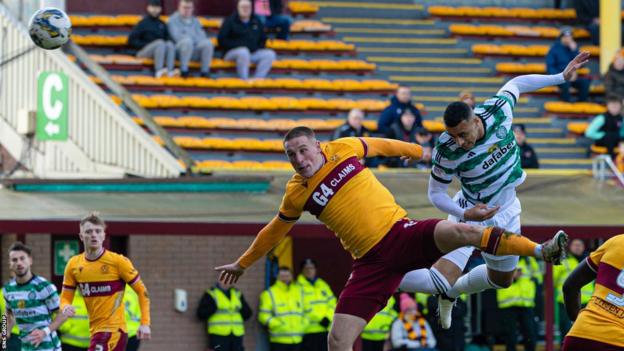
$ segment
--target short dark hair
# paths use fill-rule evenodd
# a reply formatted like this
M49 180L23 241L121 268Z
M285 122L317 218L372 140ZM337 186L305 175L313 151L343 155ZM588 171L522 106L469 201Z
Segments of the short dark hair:
M606 101L607 103L612 102L617 102L622 103L622 99L616 95L611 94L606 97Z
M519 130L526 134L526 128L524 124L513 124L512 129L513 130Z
M448 105L445 110L443 118L444 122L447 127L454 127L461 123L462 121L467 120L472 116L473 112L471 107L467 104L461 101L457 101Z
M22 251L26 253L27 253L28 256L31 256L32 250L31 248L20 241L15 241L9 248L9 252L16 251Z
M294 128L287 132L285 136L283 141L284 143L288 141L301 136L305 136L311 139L315 139L315 134L313 130L311 128L303 126L299 126Z
M307 258L302 261L301 261L300 265L300 269L303 269L307 264L311 264L315 267L317 267L317 265L316 261L310 258Z
M292 271L290 267L286 266L280 266L278 270L278 271L282 272L280 271L287 271L291 273L292 273Z
M86 216L81 219L80 223L80 227L87 223L90 223L94 225L99 225L105 227L106 227L106 223L105 222L99 214L98 212L91 212Z

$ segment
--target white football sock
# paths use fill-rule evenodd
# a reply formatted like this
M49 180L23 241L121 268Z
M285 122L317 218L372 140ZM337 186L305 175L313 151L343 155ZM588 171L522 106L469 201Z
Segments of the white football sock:
M451 287L447 279L435 268L429 269L421 269L408 272L403 278L399 287L400 291L411 292L415 292L431 294L442 294L447 292Z
M453 287L446 292L446 295L451 298L456 298L464 293L469 294L480 292L484 290L493 288L498 289L502 288L491 282L488 277L486 264L483 264L478 266L459 278Z

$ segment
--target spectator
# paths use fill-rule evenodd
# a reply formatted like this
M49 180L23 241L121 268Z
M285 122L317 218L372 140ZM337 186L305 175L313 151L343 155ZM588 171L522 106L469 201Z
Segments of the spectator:
M154 72L156 79L166 74L170 77L180 75L179 70L175 69L175 47L169 35L167 26L159 17L162 11L161 0L149 0L147 7L147 13L143 18L132 30L127 41L131 47L137 50L136 56L142 58L152 58L154 62Z
M620 50L616 55L606 74L604 79L605 83L605 88L607 96L617 96L620 100L624 100L624 54Z
M385 134L391 125L398 121L405 110L410 110L411 112L416 118L415 122L417 127L422 127L422 118L420 112L416 106L414 106L411 100L411 90L407 87L402 86L397 89L395 96L392 97L390 101L390 105L383 110L378 123L378 133Z
M425 318L418 311L416 302L410 297L404 293L400 295L400 308L401 312L399 316L392 324L391 335L392 346L394 350L401 351L414 351L418 350L425 351L435 351L436 339L431 328Z
M556 293L558 306L559 324L560 335L561 339L567 334L571 327L572 323L567 315L565 305L564 307L563 286L564 282L567 278L585 257L585 245L583 241L579 239L575 239L570 242L569 249L569 255L563 260L561 265L553 266L553 283ZM593 293L594 287L593 283L584 286L581 290L581 305L584 307L589 301Z
M607 98L607 112L597 116L591 121L585 132L585 136L590 139L594 140L594 145L599 146L606 147L609 155L613 158L615 155L615 149L621 140L624 139L624 126L622 114L622 101L617 97L611 96Z
M200 73L202 77L209 77L210 73L210 67L214 52L214 47L211 41L207 36L197 17L193 16L194 8L194 4L193 0L180 0L177 11L168 19L168 30L171 37L176 44L176 50L179 57L181 70L181 74L184 78L189 76L189 64L191 60L200 60Z
M213 287L205 291L201 299L196 313L198 318L203 321L207 321L207 331L209 339L209 348L221 351L243 351L243 336L245 332L243 322L251 318L252 312L244 297L240 291L231 284L229 284L218 281Z
M283 7L282 0L253 0L253 9L255 14L263 24L266 29L275 30L277 39L288 40L291 25L293 21L290 16L283 15Z
M298 285L292 283L293 277L290 268L280 266L276 282L268 289L262 292L260 296L260 300L258 318L259 322L267 328L269 333L270 351L296 351L300 349L304 330L307 329L308 321L304 314L302 289Z
M459 97L459 101L461 101L465 103L471 107L473 109L475 108L476 104L475 96L472 92L468 90L465 90L460 92Z
M137 336L139 328L141 324L140 321L141 315L139 298L135 291L127 285L124 291L123 302L125 306L125 316L127 328L127 336L128 338L125 351L138 351L140 344L140 340Z
M423 127L417 125L417 119L410 109L403 110L403 112L399 120L392 124L387 130L385 137L391 139L420 144L423 148L423 156L419 163L419 164L426 165L431 159L431 152L433 145L432 135ZM391 167L407 167L407 164L402 159L393 157L387 159L386 166Z
M497 296L498 306L501 312L501 317L505 322L505 331L504 338L506 346L506 351L516 351L516 346L518 339L518 323L523 334L522 337L525 351L535 351L537 328L537 324L534 317L535 299L537 291L537 284L541 284L543 277L539 266L534 257L520 257L514 276L514 281L511 286L505 289L496 290Z
M586 28L590 32L592 44L595 45L599 45L600 34L599 25L600 23L599 0L574 0L574 8L576 12L578 22Z
M301 351L323 351L328 349L328 331L332 321L337 300L333 292L327 283L322 279L317 276L316 262L311 259L306 259L301 264L301 274L298 276L297 283L303 291L304 307L306 317L310 323L305 330L301 347Z
M366 326L361 334L362 344L362 351L384 351L384 346L390 334L390 330L392 323L397 316L397 312L395 308L396 299L392 296L388 301L386 306L372 318Z
M370 132L367 128L363 126L364 114L363 110L357 109L350 110L348 115L347 120L344 124L336 129L333 134L332 140L333 140L345 137L366 137L370 136Z
M275 59L276 55L273 50L265 48L267 38L262 23L257 17L252 14L252 5L251 0L239 0L237 4L237 11L229 17L224 20L218 35L219 44L225 54L224 59L230 61L236 62L238 76L246 81L249 77L250 66L252 63L257 65L254 78L265 78L268 74Z
M571 60L579 54L578 45L574 39L572 33L572 28L568 27L562 27L559 38L551 47L546 57L547 70L548 74L557 74L563 71ZM576 88L578 92L578 101L587 101L589 93L590 83L589 79L579 77L576 73L570 81L563 84L559 85L560 93L560 99L567 102L571 102L570 93L570 86Z
M539 168L539 163L537 155L532 146L527 143L526 138L526 132L524 124L517 124L513 126L513 130L515 138L520 150L521 165L523 169L535 169Z

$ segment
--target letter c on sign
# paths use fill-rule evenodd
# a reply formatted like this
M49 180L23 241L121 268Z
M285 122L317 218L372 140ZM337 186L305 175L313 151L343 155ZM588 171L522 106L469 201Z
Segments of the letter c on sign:
M63 90L63 82L58 74L52 73L47 76L43 84L43 98L42 100L44 113L48 119L52 120L56 120L60 117L63 110L63 103L57 100L53 102L52 99L52 90L59 91Z

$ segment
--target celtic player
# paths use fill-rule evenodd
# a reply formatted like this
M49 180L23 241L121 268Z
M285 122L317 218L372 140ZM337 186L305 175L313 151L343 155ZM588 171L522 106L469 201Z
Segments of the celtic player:
M2 289L3 297L6 301L8 320L7 330L11 329L14 322L18 325L20 332L20 338L22 342L21 351L35 350L42 351L61 351L61 344L56 332L58 328L67 318L64 314L58 313L60 300L56 287L44 278L33 274L31 270L32 262L31 249L27 246L20 242L16 242L9 248L10 270L15 273L15 278L8 282ZM57 318L52 319L55 313Z
M523 182L526 176L520 165L520 151L512 132L513 109L521 93L531 92L547 86L556 85L575 79L578 69L587 62L590 53L582 52L570 62L562 73L554 75L529 75L519 76L506 83L495 96L473 110L463 102L453 102L445 109L444 118L446 130L440 137L432 155L433 163L428 192L430 201L439 209L449 214L449 220L490 226L499 226L516 233L520 233L520 203L516 196L515 188ZM519 256L495 256L483 253L486 264L476 267L464 276L459 277L473 251L473 247L464 247L444 255L429 269L416 270L406 274L399 288L405 291L438 294L440 322L443 328L450 328L453 302L462 293L475 293L489 288L502 289L510 286ZM461 189L452 200L446 191L454 176L461 182Z

